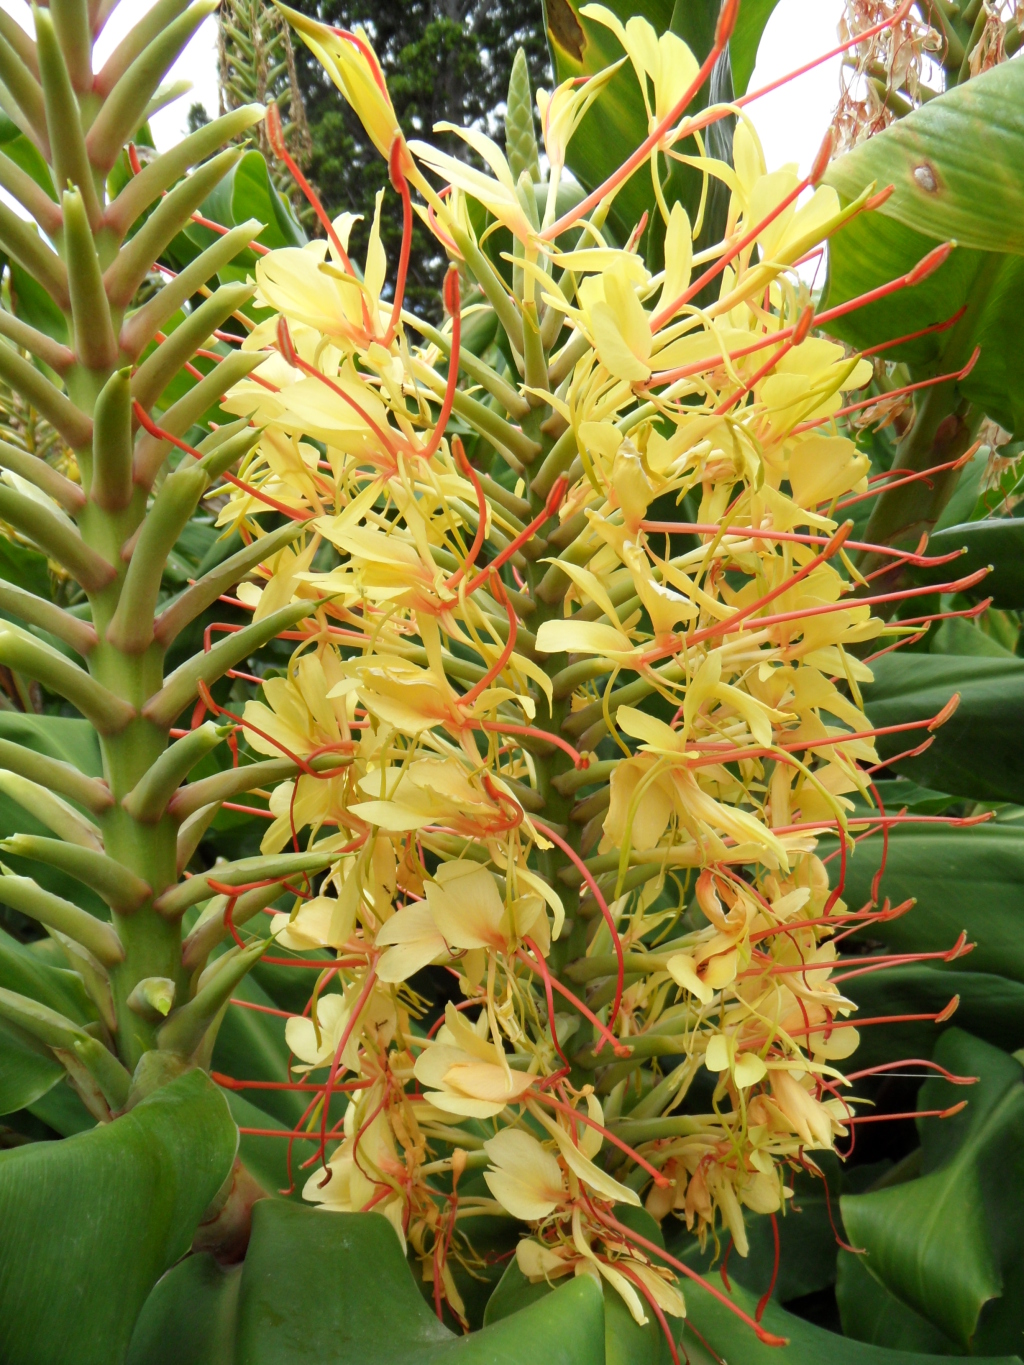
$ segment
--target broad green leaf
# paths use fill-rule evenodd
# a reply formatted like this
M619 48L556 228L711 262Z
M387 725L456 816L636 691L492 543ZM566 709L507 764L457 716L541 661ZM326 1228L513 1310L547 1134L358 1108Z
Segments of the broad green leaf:
M283 1082L288 1080L289 1051L285 1041L285 1018L230 1004L220 1027L213 1054L213 1069L238 1079ZM299 1121L312 1096L300 1092L252 1090L245 1093L251 1104L280 1120L290 1127ZM246 978L235 988L234 998L275 1009L273 1000L254 982Z
M1011 432L1024 426L1024 406L1013 360L1024 341L1024 232L1024 189L1017 170L1024 152L1024 121L1019 114L1024 68L1007 63L949 91L833 163L826 177L847 201L871 183L896 186L892 197L876 212L857 216L829 242L829 283L823 307L835 306L907 273L940 239L958 242L958 248L939 271L914 289L900 291L830 324L831 332L859 347L905 336L952 318L963 307L977 301L980 308L958 350L942 368L958 369L974 346L980 346L980 358L961 386L963 394ZM919 367L938 364L953 333L942 331L891 348L887 357ZM1004 257L982 298L972 286L986 266L986 251Z
M126 1365L233 1365L235 1325L241 1266L222 1269L208 1252L188 1257L170 1270L158 1283L144 1305L131 1340Z
M39 552L4 537L0 544L0 577L46 600L50 600L51 591L47 557Z
M71 1137L90 1130L96 1126L96 1119L86 1108L80 1097L69 1081L57 1085L27 1107L27 1111L63 1137Z
M1024 344L1024 261L1018 256L1007 256L989 290L981 316L973 332L972 340L980 349L979 359L970 374L961 384L962 392L1009 432L1020 434L1024 429L1024 397L1019 380L1018 357Z
M1008 430L1017 432L1024 424L1024 403L1016 380L1013 359L1024 342L1024 264L1017 256L1006 256L971 328L969 341L962 341L968 353L976 344L981 352L970 374L961 383L962 392ZM972 288L989 256L961 247L932 275L918 285L898 291L827 324L827 332L860 348L909 336L955 317L971 296ZM822 301L822 310L848 302L908 273L935 246L934 240L880 212L857 215L829 241L829 277ZM953 337L950 328L901 342L885 352L888 359L911 365L915 375L958 368L965 356L942 361L944 349Z
M895 905L916 897L916 906L903 916L864 931L871 940L880 939L895 952L936 952L952 947L963 930L976 948L956 964L958 971L992 973L1024 983L1024 935L1022 931L1022 889L1024 885L1024 828L1000 824L958 829L909 825L892 830L880 893ZM878 836L858 846L849 861L843 896L850 908L858 908L869 900L872 880L881 863L882 843Z
M441 1325L418 1291L393 1227L380 1214L330 1214L279 1200L264 1200L254 1207L252 1233L241 1278L234 1365L306 1365L310 1361L330 1361L332 1365L440 1365L515 1365L543 1356L546 1365L603 1365L604 1324L600 1289L587 1277L574 1280L543 1300L466 1338L456 1337Z
M737 98L742 97L746 92L755 67L760 42L767 24L780 0L743 0L729 46L734 93Z
M836 307L909 273L935 246L934 239L878 211L856 215L829 239L829 275L822 301L822 311ZM963 306L972 280L977 275L983 255L960 247L951 254L941 267L919 284L898 291L829 323L826 331L861 348L897 338L948 320ZM938 358L949 335L940 331L887 350L887 358L921 366Z
M863 689L867 713L873 725L881 727L934 717L956 692L962 698L955 714L935 733L935 742L921 757L900 762L897 769L917 782L963 797L981 801L1024 803L1024 729L1019 722L1024 710L1024 660L896 653L881 658L872 665L875 681ZM925 731L885 736L877 742L881 757L892 757L928 737Z
M258 239L260 244L271 249L303 245L307 239L303 230L270 179L265 159L259 151L251 150L244 155L202 205L202 215L226 227L233 227L254 218L266 226ZM255 264L256 256L248 249L218 274L221 281L244 279ZM191 225L185 234L192 242L204 249L216 240L216 233L199 225Z
M960 1355L960 1348L933 1324L900 1301L866 1268L865 1257L840 1249L838 1257L836 1293L844 1334L857 1340L896 1350L916 1351L940 1355Z
M832 1333L786 1311L773 1302L767 1304L761 1323L765 1329L787 1340L787 1346L775 1347L762 1344L748 1327L725 1306L699 1287L690 1285L687 1294L687 1324L682 1335L682 1344L692 1365L713 1365L724 1360L737 1365L924 1365L944 1359L931 1355L879 1347ZM731 1298L737 1307L753 1318L758 1298L733 1282ZM1010 1355L998 1358L998 1365L1019 1365L1018 1357ZM680 1246L669 1246L680 1259L693 1260ZM682 1246L693 1246L694 1239L687 1233ZM997 1359L990 1359L989 1365L997 1365Z
M957 1029L949 1031L936 1051L936 1059L956 1074L980 1076L980 1082L967 1093L967 1109L941 1122L919 1119L922 1148L921 1177L884 1189L842 1199L844 1222L854 1244L867 1250L866 1267L901 1301L936 1326L962 1348L970 1349L985 1304L1004 1295L1003 1262L1019 1256L1024 1226L1024 1149L1019 1138L1024 1126L1024 1071L1015 1059ZM943 1108L964 1098L965 1091L942 1079L927 1080L920 1093L921 1109ZM998 1330L986 1330L987 1346L1005 1350L1013 1335L1017 1345L1024 1322L1024 1302L1018 1301L1008 1316L1017 1320L1015 1335L1005 1317Z
M79 1024L91 1023L97 1019L96 1009L85 991L81 977L75 972L53 965L32 949L0 930L0 987L30 997Z
M989 463L989 449L982 446L962 470L956 488L935 525L933 534L981 517L976 516L976 508L982 491L982 482Z
M57 716L10 712L0 712L0 738L20 744L34 751L72 764L89 776L101 776L103 771L98 739L95 730L87 721Z
M1024 254L1024 182L1018 172L1024 155L1024 65L1010 60L935 98L832 163L825 178L849 201L873 182L880 189L892 183L894 191L880 213L933 239L957 241L961 247L991 252Z
M951 572L957 577L966 576L981 568L991 567L992 571L969 594L976 599L992 597L994 606L1003 609L1024 609L1024 518L995 518L969 522L949 527L935 533L929 540L928 555L942 556L963 548L967 552L949 565L919 571L923 582L948 582Z
M0 1115L12 1113L34 1103L49 1091L65 1075L63 1066L47 1051L33 1044L33 1040L15 1027L4 1022L0 1026Z
M188 1249L200 1218L229 1173L235 1154L236 1132L225 1102L202 1071L191 1071L153 1094L124 1116L64 1142L36 1144L0 1154L0 1358L8 1365L38 1365L42 1361L74 1361L76 1365L113 1365L122 1361L139 1311L158 1277Z
M852 1070L911 1057L931 1058L945 1033L957 1026L1008 1052L1024 1046L1024 985L1001 975L960 970L958 964L944 968L924 964L892 967L844 981L842 991L858 1005L858 1018L892 1020L894 1016L935 1015L945 1010L956 997L960 1001L951 1018L941 1025L926 1019L869 1026L860 1029L860 1043Z
M289 1187L288 1158L288 1142L286 1136L268 1137L240 1132L239 1143L239 1156L248 1171L270 1195L276 1195ZM224 1093L233 1118L239 1127L274 1130L286 1135L290 1130L276 1118L250 1101L246 1096L259 1092L236 1092L225 1089ZM307 1141L296 1141L293 1146L292 1159L292 1176L295 1186L295 1197L299 1198L308 1173L301 1170L301 1163L315 1148Z

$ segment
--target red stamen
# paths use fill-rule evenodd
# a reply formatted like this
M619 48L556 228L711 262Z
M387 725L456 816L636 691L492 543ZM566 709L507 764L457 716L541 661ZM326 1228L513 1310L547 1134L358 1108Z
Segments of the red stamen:
M335 228L316 193L290 154L285 143L280 115L276 101L270 101L267 106L265 124L269 143L276 156L284 163L323 227L337 257L345 269L354 279L355 275L349 256L337 235Z
M915 1120L927 1117L934 1117L942 1119L949 1118L962 1111L968 1104L968 1100L964 1100L946 1109L921 1110L892 1114L882 1114L862 1115L844 1118L842 1121L844 1125L856 1125L873 1122L894 1122L900 1120Z
M560 748L572 758L576 769L580 771L589 767L589 758L579 752L559 735L528 725L513 724L503 721L483 721L474 723L484 730L501 734L516 734L548 742Z
M733 1301L686 1264L678 1260L656 1244L621 1223L613 1215L602 1210L599 1216L605 1224L615 1229L626 1240L642 1247L675 1270L698 1284L754 1331L763 1344L774 1346L787 1345L786 1339L768 1332L738 1307Z
M451 414L458 378L461 336L461 306L458 267L451 265L445 277L444 286L444 302L446 310L452 318L452 334L445 393L433 433L426 446L416 452L423 460L430 460L439 447Z
M728 634L744 620L789 590L837 552L848 538L853 526L853 522L847 522L838 528L820 553L814 557L787 579L753 603L735 613L731 617L688 635L685 641L686 645L690 646L721 634ZM773 618L759 618L756 623L759 627L769 622Z
M925 336L946 331L955 325L963 316L968 305L964 304L954 315L944 321L888 341L860 352L860 358L866 358L894 348Z
M544 836L551 839L569 858L584 879L596 901L610 933L617 960L617 971L616 990L610 1018L610 1028L614 1026L619 1013L624 987L624 954L613 916L595 879L577 852L560 836L549 827L536 820L534 824ZM603 1035L595 1050L595 1055L600 1053L607 1039Z
M450 592L454 590L465 573L474 566L485 540L488 506L484 492L477 473L467 458L461 439L457 435L452 438L451 445L456 463L472 484L477 501L478 523L471 547L465 561L447 581L446 586Z
M373 955L368 975L352 1010L335 1052L325 1087L321 1121L319 1154L326 1168L326 1159L325 1152L327 1137L327 1123L330 1101L341 1062L343 1052L368 1000L376 981L377 965L377 956ZM357 1137L355 1146L359 1145Z
M776 1215L773 1211L770 1215L773 1236L774 1254L772 1274L768 1287L758 1303L755 1312L755 1320L760 1323L766 1307L772 1296L777 1279L780 1261L780 1243L778 1225Z
M622 1260L614 1262L614 1268L632 1282L641 1292L655 1316L663 1333L674 1365L680 1365L679 1356L677 1352L673 1335L662 1310L651 1292L640 1276L629 1268Z
M563 502L569 487L569 480L563 475L556 480L549 493L543 510L467 585L467 593L471 593L490 575L494 573L508 561L523 545L527 543L548 520L555 515Z
M554 989L574 1006L593 1026L605 1041L610 1043L616 1055L622 1058L629 1058L630 1050L621 1043L583 1002L556 977L551 976L543 957L531 939L524 939L537 958L536 962L531 961L521 949L517 950L517 956L530 970L540 974L547 990ZM558 1055L562 1056L560 1048Z
M652 521L644 520L640 524L642 530L662 534L688 534L717 536L735 536L747 539L797 543L808 545L828 545L830 537L809 533L787 532L739 526L724 526L714 523ZM962 551L958 550L940 557L931 557L869 542L845 540L845 548L873 552L898 558L918 567L935 567L962 557Z
M542 239L551 242L599 204L631 176L636 169L645 162L706 82L728 42L728 21L731 13L734 23L739 0L729 0L729 4L720 12L715 42L700 69L688 88L666 116L628 159L599 186L541 234Z
M363 410L361 406L334 381L299 356L294 347L286 319L283 315L278 318L277 329L277 346L287 363L321 382L352 408L376 436L393 459L397 459L397 451L388 434Z
M294 521L306 520L316 515L314 511L307 511L290 507L272 498L228 472L222 472L221 477L234 486ZM154 438L168 442L198 460L204 458L202 453L184 441L157 425L148 415L136 399L133 403L133 412L140 425Z
M394 299L390 321L383 342L384 347L389 347L396 331L401 313L406 285L411 250L413 229L413 213L411 197L403 166L404 145L400 137L395 137L388 160L391 183L401 197L403 209L403 228Z
M607 1128L580 1111L546 1093L541 1093L533 1097L570 1117L575 1122L580 1123L597 1131L608 1141L628 1156L651 1175L655 1184L662 1188L669 1188L672 1182L648 1162L637 1152Z
M932 476L941 472L961 468L971 460L980 447L981 442L976 442L965 454L954 460L900 477L900 469L887 471L887 476L891 481L866 492L847 499L836 505L835 511L839 511L874 497L880 493L911 483L921 481L929 488L933 487Z

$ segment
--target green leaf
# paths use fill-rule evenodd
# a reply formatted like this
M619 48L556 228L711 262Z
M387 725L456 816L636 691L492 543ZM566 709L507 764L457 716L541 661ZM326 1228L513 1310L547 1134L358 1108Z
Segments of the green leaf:
M88 776L101 776L103 771L98 738L94 729L87 721L57 716L9 712L1 712L0 717L0 738L17 743L46 756L70 763Z
M964 930L976 948L956 963L957 971L992 973L1024 983L1024 936L1021 932L1021 888L1024 883L1024 828L995 824L962 829L906 826L892 830L880 893L895 905L916 897L917 905L903 916L864 931L871 940L880 939L895 952L935 952L950 948ZM850 908L864 905L870 897L872 880L881 863L882 843L877 837L858 846L849 862L843 896Z
M80 1097L69 1081L56 1085L44 1095L27 1107L29 1113L46 1124L63 1137L71 1137L96 1127L96 1118L86 1108Z
M877 212L857 216L830 240L826 307L832 307L907 273L939 240L957 241L958 248L938 272L916 287L895 293L830 325L830 332L861 347L903 336L952 318L972 298L972 284L986 265L985 251L1004 257L971 331L970 344L980 346L980 358L960 390L1010 432L1024 428L1024 397L1016 380L1015 359L1024 340L1024 233L1021 211L1024 195L1016 168L1024 151L1024 121L1019 114L1024 71L1010 62L943 94L833 163L826 177L847 202L871 182L896 185L894 194ZM937 363L951 334L946 331L904 342L886 355L916 367ZM959 367L960 356L945 367Z
M866 709L873 726L881 727L934 717L956 692L962 698L956 712L935 734L934 743L922 756L896 764L898 771L922 784L977 801L1024 803L1024 731L1019 720L1024 711L1024 662L1018 659L895 653L879 659L872 666L876 681L863 689ZM881 757L891 757L928 737L925 731L885 736L877 742Z
M92 1023L97 1017L96 1009L86 992L81 978L76 972L52 965L33 949L26 946L0 930L0 987L28 997L52 1009L79 1024Z
M271 181L265 159L259 151L251 150L244 155L203 204L202 215L226 227L233 227L254 219L266 225L258 243L271 249L303 245L307 239L305 233L292 214L290 209ZM247 249L228 268L218 273L221 281L244 279L255 263L257 257ZM199 225L192 225L187 230L187 236L203 249L216 240L216 233Z
M788 1344L782 1348L765 1345L758 1341L749 1328L722 1304L697 1286L689 1286L687 1294L687 1321L681 1340L692 1365L713 1365L724 1360L739 1365L842 1365L926 1365L944 1358L869 1344L832 1333L786 1311L773 1302L768 1303L761 1321L763 1328L786 1339ZM758 1299L734 1282L731 1297L736 1306L753 1317ZM988 1360L990 1365L1019 1365L1019 1357L1010 1355ZM672 1245L673 1253L692 1262L694 1255ZM693 1237L686 1233L684 1245L693 1246Z
M285 1018L230 1004L220 1026L213 1054L213 1069L238 1079L283 1082L288 1080L289 1050L285 1042ZM254 1090L245 1093L251 1105L291 1126L298 1122L312 1097L300 1092ZM233 997L274 1009L274 1001L247 976L233 989ZM307 982L307 1000L313 984Z
M126 1365L234 1365L234 1336L241 1266L222 1269L208 1252L190 1256L169 1271L159 1282L149 1297L139 1317L129 1348Z
M123 1360L138 1313L155 1282L188 1248L199 1220L230 1172L235 1153L236 1131L223 1099L203 1072L191 1071L153 1094L124 1116L64 1142L36 1144L0 1154L0 1356L7 1365L36 1365L42 1361L74 1361L77 1365L112 1365Z
M929 1321L904 1304L870 1273L866 1266L864 1257L840 1250L838 1257L836 1295L845 1335L882 1347L942 1355L960 1355L960 1348Z
M464 1365L514 1365L542 1355L547 1365L603 1365L604 1322L600 1289L587 1277L577 1278L540 1302L463 1339L443 1328L418 1291L392 1226L379 1214L329 1214L283 1201L265 1200L254 1206L252 1233L241 1278L234 1365L303 1365L317 1360L339 1365L440 1365L449 1360Z
M822 301L822 310L833 308L907 274L935 245L934 239L879 212L857 214L829 239L829 275ZM982 254L961 248L954 251L937 271L918 285L900 290L828 324L829 333L856 346L865 347L904 336L950 319L962 306L983 259ZM949 334L939 332L890 349L886 358L918 366L933 362L940 354Z
M1024 1071L1015 1059L959 1030L950 1030L936 1051L936 1059L956 1074L980 1076L980 1083L969 1091L968 1108L944 1122L918 1120L922 1146L921 1177L892 1187L842 1199L843 1220L854 1244L867 1250L866 1267L899 1299L965 1349L971 1348L985 1304L1004 1295L1004 1262L1019 1257L1024 1225L1024 1150L1019 1137L1024 1125ZM1006 1349L1019 1342L1024 1319L1024 1303L1019 1298L994 1328L990 1322L985 1335L988 1348ZM926 1082L920 1093L921 1109L943 1108L963 1098L964 1092L941 1078Z
M894 191L880 211L881 215L934 239L957 241L960 246L989 252L1024 254L1024 182L1018 174L1024 153L1024 65L1008 61L934 99L832 163L825 178L849 201L873 182L880 189L892 183Z
M47 601L51 599L50 575L46 556L37 551L17 543L5 536L0 541L0 577Z
M1024 609L1024 518L995 518L951 526L935 533L929 540L928 555L942 556L963 548L967 553L950 564L919 571L923 582L948 582L949 576L964 577L979 569L991 566L992 570L968 595L976 599L992 597L994 606L1003 609Z
M942 1012L956 996L960 1001L951 1020L939 1025L926 1019L909 1022L894 1022L862 1028L855 1064L857 1070L908 1057L932 1058L943 1036L955 1025L1008 1052L1024 1046L1024 986L1003 976L923 965L892 967L848 980L843 985L843 992L857 1004L860 1019L913 1015L933 1015Z
M763 32L780 0L743 0L729 46L734 94L738 98L746 94L750 79L753 73Z
M31 1044L32 1040L13 1025L3 1022L0 1025L0 1115L12 1113L33 1104L50 1090L65 1074L63 1066L50 1054Z

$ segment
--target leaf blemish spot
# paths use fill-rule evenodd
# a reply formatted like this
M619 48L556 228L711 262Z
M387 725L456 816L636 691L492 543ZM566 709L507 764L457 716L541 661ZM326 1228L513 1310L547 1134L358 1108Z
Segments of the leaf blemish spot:
M926 161L913 168L913 176L918 185L927 193L936 193L938 189L938 180L933 166Z

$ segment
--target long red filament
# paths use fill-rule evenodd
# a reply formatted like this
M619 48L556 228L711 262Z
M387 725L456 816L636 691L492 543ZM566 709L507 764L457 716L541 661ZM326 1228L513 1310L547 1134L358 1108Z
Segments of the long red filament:
M551 839L569 858L581 875L595 899L609 931L617 960L616 990L610 1016L610 1026L614 1027L619 1013L624 987L624 953L614 918L597 882L578 853L564 839L548 826L535 819L534 824L545 837ZM603 1034L594 1052L600 1053L606 1041Z

